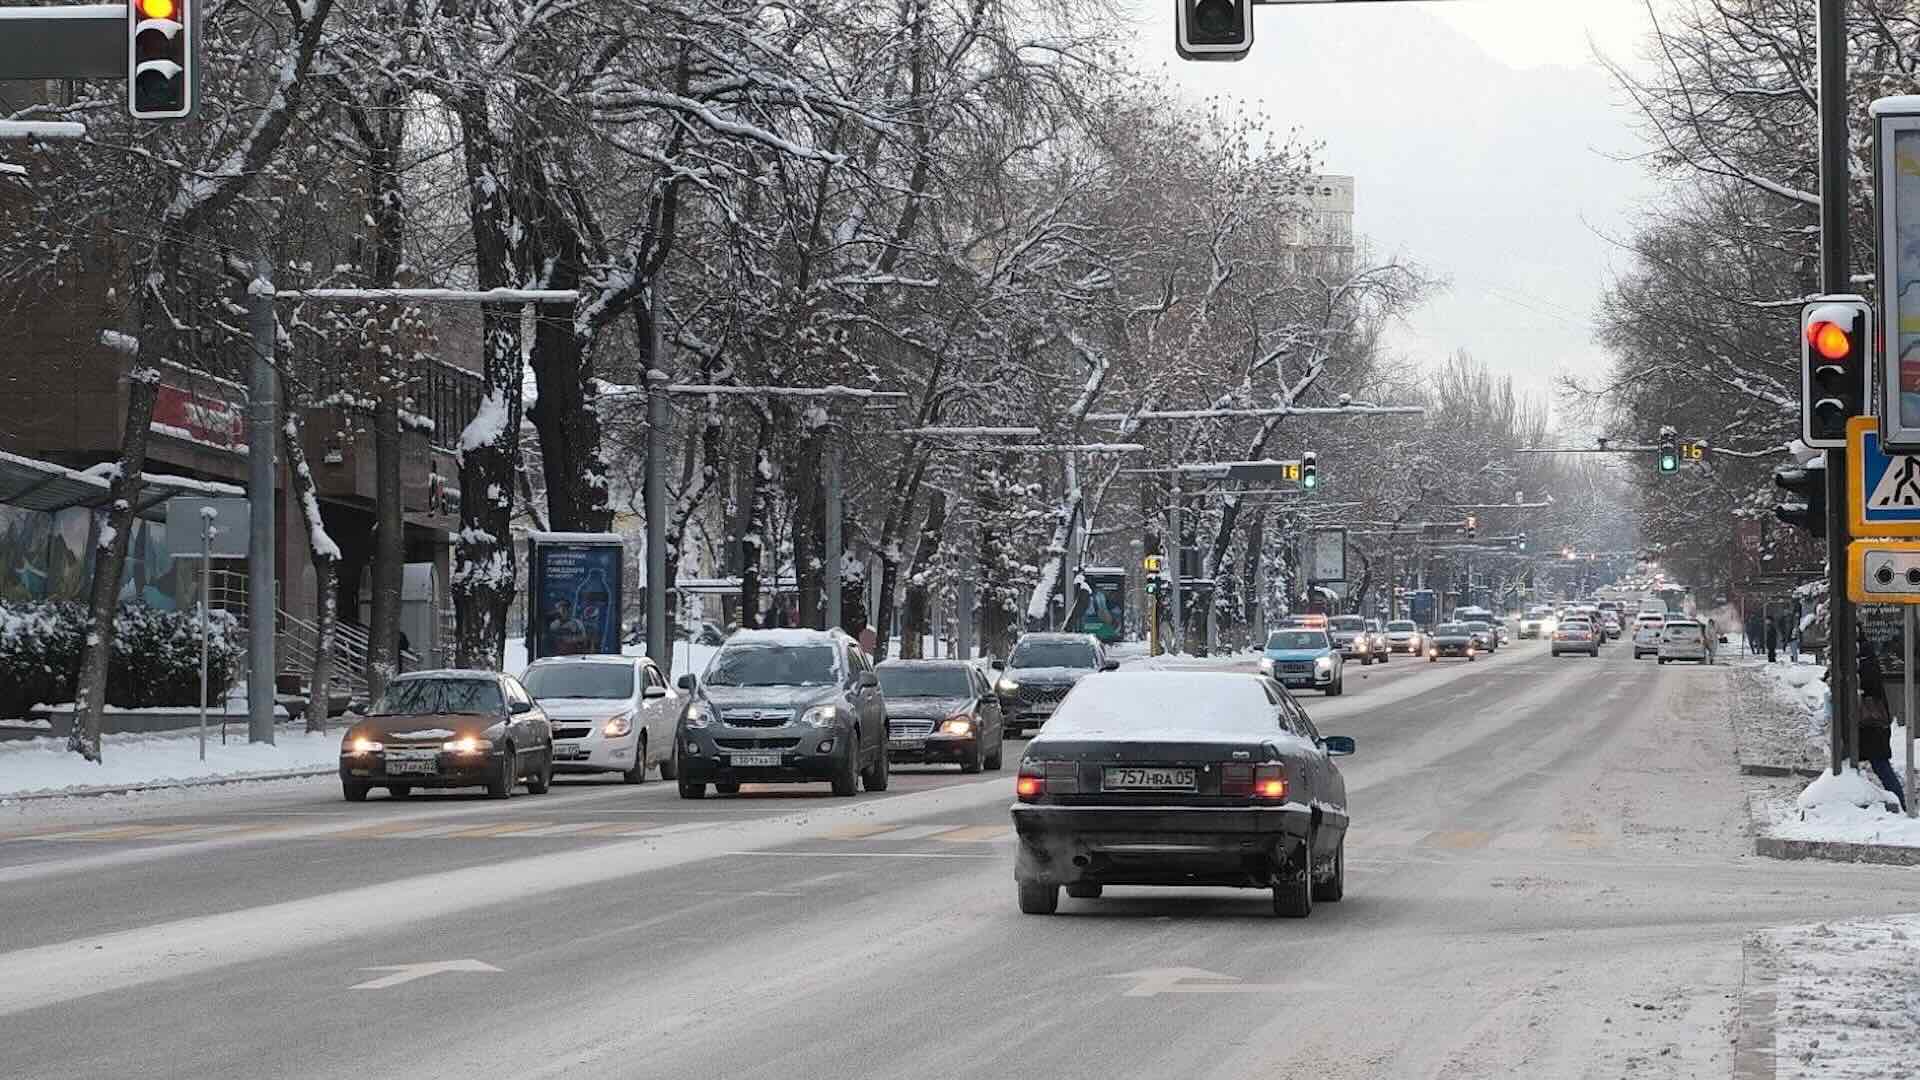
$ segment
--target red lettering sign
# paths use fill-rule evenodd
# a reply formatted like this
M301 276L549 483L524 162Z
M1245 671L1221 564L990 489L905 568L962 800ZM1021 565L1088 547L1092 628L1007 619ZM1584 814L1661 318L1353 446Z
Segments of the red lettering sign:
M231 450L246 444L246 421L241 407L226 401L197 394L163 383L158 389L151 429L158 433Z

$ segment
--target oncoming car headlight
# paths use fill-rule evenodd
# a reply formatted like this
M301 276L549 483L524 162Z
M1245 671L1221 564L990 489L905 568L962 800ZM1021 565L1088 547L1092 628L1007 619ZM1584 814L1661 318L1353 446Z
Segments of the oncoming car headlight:
M1019 689L1020 683L1016 680L1009 678L1001 678L997 684L997 690L1002 693L1011 693Z
M490 740L471 736L466 736L444 742L442 748L446 752L460 754L480 753L492 749L492 744Z
M384 746L382 742L362 736L357 736L349 739L344 752L357 755L384 752Z
M965 736L971 734L973 729L972 719L971 715L957 715L945 719L939 728L942 734L954 736Z
M1258 662L1258 669L1263 674L1272 675L1275 669L1275 664L1272 658L1266 657L1262 657Z
M610 738L624 737L632 732L633 711L627 710L611 715L606 721L603 728L603 735Z
M1333 661L1331 657L1322 655L1315 660L1316 668L1322 670L1331 670L1333 665Z
M835 707L831 705L819 705L806 710L801 719L804 724L818 728L831 727L836 723L838 715Z
M697 702L690 704L685 715L684 725L689 729L699 729L708 727L712 721L712 712L705 704Z

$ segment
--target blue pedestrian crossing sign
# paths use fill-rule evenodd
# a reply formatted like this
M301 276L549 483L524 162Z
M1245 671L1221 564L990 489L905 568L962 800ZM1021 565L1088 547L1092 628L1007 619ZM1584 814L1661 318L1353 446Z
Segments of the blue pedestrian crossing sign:
M1920 455L1890 455L1882 449L1877 417L1852 417L1848 425L1848 472L1847 501L1851 532L1856 536L1920 537Z

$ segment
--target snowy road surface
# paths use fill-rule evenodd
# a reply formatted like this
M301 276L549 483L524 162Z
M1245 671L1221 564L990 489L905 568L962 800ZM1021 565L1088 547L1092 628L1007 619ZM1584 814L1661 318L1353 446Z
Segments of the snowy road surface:
M1468 666L1401 662L1350 671L1343 699L1302 698L1324 731L1355 736L1360 754L1343 762L1354 812L1347 899L1300 922L1274 919L1261 892L1115 889L1098 901L1064 899L1058 917L1020 916L1014 905L1007 810L1012 777L901 770L888 794L841 801L804 788L687 803L658 781L640 788L585 780L503 804L452 792L348 807L332 782L284 782L201 797L132 798L9 809L0 830L0 1077L62 1078L677 1077L1248 1077L1641 1077L1726 1076L1744 934L1757 927L1920 910L1920 880L1904 868L1773 862L1753 857L1721 694L1726 670L1633 663L1624 649L1555 661L1530 641Z

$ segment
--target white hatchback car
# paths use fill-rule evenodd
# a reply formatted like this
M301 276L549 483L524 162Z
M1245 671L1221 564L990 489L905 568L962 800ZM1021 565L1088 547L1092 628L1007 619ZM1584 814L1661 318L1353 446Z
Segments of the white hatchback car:
M1710 665L1713 661L1713 652L1702 623L1691 620L1668 620L1662 628L1657 656L1659 663L1664 664L1673 660L1690 660Z
M605 655L542 658L530 664L520 679L550 719L554 743L554 770L559 773L621 773L627 783L644 783L648 769L657 763L662 779L675 779L674 732L689 697L671 688L655 664L649 658Z
M1643 613L1637 616L1632 636L1633 657L1636 661L1644 655L1658 656L1662 633L1666 620L1664 614Z

